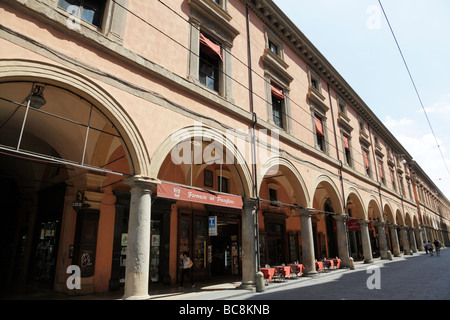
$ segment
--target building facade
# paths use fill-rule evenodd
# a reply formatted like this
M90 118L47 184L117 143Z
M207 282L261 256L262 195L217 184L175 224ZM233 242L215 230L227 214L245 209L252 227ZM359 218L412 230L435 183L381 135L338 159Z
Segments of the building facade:
M88 0L3 0L0 4L0 178L6 230L6 258L2 261L1 284L8 290L24 290L29 284L72 294L101 293L124 288L124 298L145 298L153 282L176 283L179 279L180 252L187 251L193 260L196 280L227 275L241 277L243 286L254 286L258 267L300 261L309 275L315 272L314 260L338 256L349 269L357 259L370 263L374 258L389 259L423 250L423 242L438 239L444 246L449 246L450 203L404 148L318 50L271 0L172 0L168 1ZM79 267L82 287L74 289L67 285L71 266Z

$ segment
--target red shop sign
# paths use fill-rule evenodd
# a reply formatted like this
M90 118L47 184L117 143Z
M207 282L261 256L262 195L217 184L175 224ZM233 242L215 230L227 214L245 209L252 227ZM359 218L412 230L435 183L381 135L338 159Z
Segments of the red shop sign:
M204 191L193 188L185 187L173 184L167 183L162 183L157 186L157 196L159 197L177 200L187 201L206 204L218 206L222 206L231 208L242 209L243 205L242 197L238 196L230 195L221 193L217 193L213 191Z
M359 220L355 219L349 219L347 223L348 229L348 231L360 231L360 227Z

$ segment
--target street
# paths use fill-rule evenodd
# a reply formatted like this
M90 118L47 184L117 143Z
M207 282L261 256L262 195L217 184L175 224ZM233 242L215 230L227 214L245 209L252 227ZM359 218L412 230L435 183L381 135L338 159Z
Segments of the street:
M412 256L402 256L391 261L379 260L372 264L362 264L356 265L355 270L335 271L306 280L301 279L288 281L286 286L279 285L263 292L243 295L231 299L254 300L373 300L443 300L450 299L450 249L444 249L438 257L434 251L434 256L426 255L423 251Z

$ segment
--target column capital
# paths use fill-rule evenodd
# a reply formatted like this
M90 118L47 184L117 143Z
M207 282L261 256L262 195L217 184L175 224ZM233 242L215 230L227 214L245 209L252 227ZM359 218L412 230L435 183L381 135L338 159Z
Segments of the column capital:
M345 221L347 219L347 215L345 214L335 214L331 216L334 217L332 218L338 221Z
M367 226L369 222L369 220L363 219L359 219L358 222L360 225L361 226Z
M382 228L386 227L387 223L383 221L378 221L374 224L378 227L384 227Z
M130 177L123 180L123 182L129 185L133 188L134 187L139 187L144 189L147 188L151 189L152 188L158 185L162 182L158 179L140 175L136 175Z
M257 198L247 197L243 197L243 208L246 209L251 208L255 208L258 202L258 200Z
M295 209L299 214L301 216L305 216L310 217L312 215L312 211L313 211L317 210L313 208L307 208L299 207Z

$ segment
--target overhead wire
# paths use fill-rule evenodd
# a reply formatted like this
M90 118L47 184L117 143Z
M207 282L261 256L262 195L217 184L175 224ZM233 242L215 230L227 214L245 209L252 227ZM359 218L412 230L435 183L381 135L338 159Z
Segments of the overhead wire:
M380 0L378 0L380 6L388 25L395 42L404 64L418 99L422 109L425 115L427 122L435 140L441 156L443 160L447 173L450 173L446 160L444 156L438 140L430 120L427 113L426 108L425 108L417 87L411 72L407 62L405 58L393 29L390 22L386 12Z
M141 21L148 25L178 45L191 54L195 55L200 59L202 58L195 52L174 38L139 15L125 7L121 4L113 0L118 5ZM374 192L374 190L367 188L352 181L344 178L333 172L304 159L302 159L285 150L280 149L279 151L287 155L293 160L300 163L311 165L321 170L325 170L330 174L339 178L342 178L349 183L370 192ZM356 164L360 166L365 167L362 150L355 149L351 143L351 166L354 170ZM282 114L312 134L313 137L316 133L312 126L307 126L289 114L282 110ZM157 1L167 8L178 17L191 26L197 27L167 4L161 0ZM241 59L230 52L230 55L251 72L265 82L267 82L267 80L255 71L250 69L246 62L242 61ZM337 145L333 145L330 141L326 140L326 146L327 150L323 154L328 155L335 150L338 152L343 152ZM290 103L298 107L302 111L306 113L311 119L311 124L314 122L314 114L304 108L295 101L288 97ZM250 90L247 86L233 78L223 70L219 70L219 71L246 90ZM264 97L252 91L252 94L265 103L271 103ZM375 173L376 167L378 168L378 164L373 162L373 167L371 164L369 169ZM335 135L335 133L329 126L325 126L325 128L330 135ZM257 140L259 146L265 145L258 138ZM205 116L195 112L196 115L203 118ZM315 145L309 145L313 148L317 148ZM194 113L191 109L186 111ZM204 63L208 63L207 61L203 61ZM373 161L369 160L370 164ZM219 95L220 98L225 99Z
M126 10L131 14L157 30L166 36L173 41L180 45L185 49L194 54L189 48L187 48L182 44L165 33L161 30L154 26L144 19L127 8L124 7L119 3L113 0L116 4L120 6ZM284 114L288 117L293 121L301 126L313 134L316 134L311 128L306 126L302 123L287 114ZM311 117L311 113L306 110L300 105L291 99L289 98L292 104L299 107L302 111L306 113ZM298 161L311 163L302 159L301 159L286 151L284 152ZM235 59L248 68L248 65L237 57L232 55ZM231 77L231 79L248 90L250 90L245 85L239 82L235 79ZM255 94L257 97L266 103L269 103L266 99L257 94ZM336 149L340 152L342 152L338 147L332 144L328 143L329 146ZM259 77L265 80L263 77L253 70L249 70L253 73ZM356 157L352 157L352 161L359 164L363 165L362 163L356 160ZM159 2L175 12L175 11L160 0ZM363 154L352 147L353 151L357 154ZM334 134L328 126L325 128L334 135ZM189 23L191 22L187 21L177 13L178 16L182 18ZM336 175L336 174L330 171L331 174ZM197 114L200 116L204 117L204 115ZM364 187L359 185L357 183L358 187ZM225 73L226 76L230 77L229 75ZM38 43L37 45L43 46ZM123 79L122 82L126 83ZM190 109L189 112L193 112ZM317 166L318 168L321 166Z
M118 5L135 17L160 33L190 53L201 59L200 55L193 51L189 48L147 20L114 0L113 1ZM314 136L317 133L309 126L307 126L282 109L281 111L283 115L301 127L309 132ZM352 163L365 167L365 164L358 159L363 157L362 151L355 149L352 145ZM157 0L159 2L173 13L179 18L191 26L197 27L190 21L181 15L170 6L161 0ZM261 79L266 82L266 79L254 70L250 70L248 64L235 55L231 53L230 54L233 58L245 67L249 69L252 73ZM299 109L307 114L307 116L314 120L314 115L288 96L287 98L290 104L299 107ZM251 90L246 85L238 81L223 70L218 71L242 87L247 90ZM343 152L339 148L327 140L327 148L333 148L328 151L331 151ZM252 94L265 103L272 103L254 91L253 90ZM326 125L325 128L329 134L334 135L334 131ZM208 64L209 62L205 60L201 61ZM314 148L314 145L309 145Z

